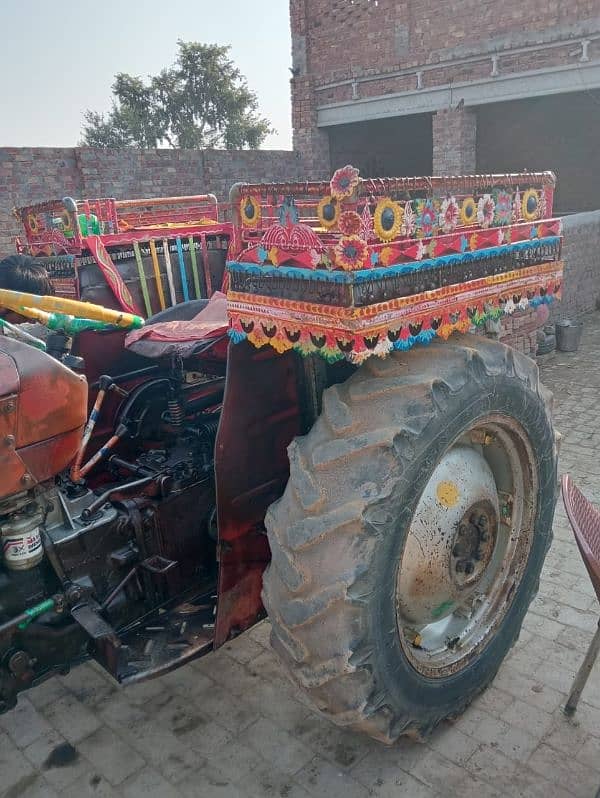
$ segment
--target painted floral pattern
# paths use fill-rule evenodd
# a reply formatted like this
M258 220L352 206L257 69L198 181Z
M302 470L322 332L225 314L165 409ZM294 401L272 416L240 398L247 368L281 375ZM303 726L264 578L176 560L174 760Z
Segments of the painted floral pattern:
M418 201L417 210L418 208L417 229L423 237L429 237L433 235L438 218L435 206L435 201L431 199Z
M513 210L512 205L512 197L510 193L504 190L500 190L495 193L495 222L499 225L507 225L511 223Z
M402 227L401 230L403 236L410 236L414 234L416 227L416 216L410 201L406 201L404 208L404 214Z
M362 221L360 216L354 211L345 211L340 216L338 224L339 230L346 236L360 235L362 226Z
M451 196L442 201L440 215L440 226L444 232L450 232L454 230L458 224L460 212L458 204L455 197Z
M492 225L494 221L495 209L495 203L493 197L489 194L484 194L479 200L477 206L477 220L481 226L486 228Z
M335 261L336 265L347 271L352 271L365 268L369 261L369 250L365 241L358 236L346 236L342 237L334 249Z
M330 189L333 197L340 200L350 197L359 184L359 170L350 165L346 165L335 172L330 182Z

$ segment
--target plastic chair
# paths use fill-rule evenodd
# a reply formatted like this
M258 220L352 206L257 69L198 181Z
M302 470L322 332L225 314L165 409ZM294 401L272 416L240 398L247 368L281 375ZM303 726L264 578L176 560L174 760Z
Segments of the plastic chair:
M562 479L562 496L568 518L573 529L577 544L597 596L600 602L600 513L575 485L569 475L564 475ZM564 710L565 714L572 715L576 710L580 697L600 651L600 618L597 629L584 660L575 678L567 701Z

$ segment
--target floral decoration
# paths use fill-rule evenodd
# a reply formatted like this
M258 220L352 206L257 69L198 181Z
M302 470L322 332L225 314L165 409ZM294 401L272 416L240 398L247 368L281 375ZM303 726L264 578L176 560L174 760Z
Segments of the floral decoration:
M527 221L533 221L539 217L540 205L539 195L536 189L530 188L524 192L521 207L522 217Z
M477 205L473 197L469 196L462 201L460 212L460 220L463 225L468 226L475 224L477 217Z
M495 213L494 222L500 225L507 225L511 223L513 210L512 205L512 195L508 192L504 190L499 190L494 194L495 208Z
M458 223L460 211L455 197L449 196L442 200L440 216L440 225L445 232L450 232L455 229Z
M34 213L29 213L26 220L26 225L30 232L34 235L39 232L39 225L37 217Z
M256 198L252 196L243 197L240 202L240 212L242 223L244 227L256 228L259 224L261 219L261 208L260 204Z
M72 218L70 213L66 209L62 211L60 219L61 219L62 229L64 233L71 233L73 230L73 223Z
M429 237L433 235L438 218L435 206L435 201L431 199L427 199L418 201L417 206L418 212L417 223L418 233L425 237Z
M269 254L267 250L264 247L260 246L257 249L257 257L258 261L260 264L264 264L268 258Z
M274 246L270 249L268 253L268 257L273 266L279 266L280 262L279 257L279 252L278 248Z
M548 203L547 193L545 189L540 192L539 201L539 218L545 219L547 215L547 211Z
M373 235L373 221L370 210L369 203L365 202L361 216L361 237L366 241L372 240Z
M341 213L338 224L339 230L346 236L360 235L362 228L362 220L358 213L351 211L346 211Z
M330 182L330 189L333 197L340 200L350 197L359 183L359 170L350 165L348 165L336 170Z
M521 218L521 195L518 187L514 195L513 206L513 221L518 222Z
M340 215L340 208L339 204L333 196L327 196L322 198L317 207L317 213L320 225L327 230L331 230L337 225Z
M394 252L393 248L389 247L384 247L379 254L379 260L383 266L388 266L392 264L394 259Z
M365 267L368 262L369 256L368 246L365 241L358 236L344 236L339 241L334 250L336 264L346 271L354 271Z
M489 194L485 194L478 200L477 211L477 220L481 226L487 228L493 224L495 212L495 203L493 197Z
M389 198L384 198L378 202L374 215L374 229L377 236L380 240L387 242L392 240L398 236L402 226L404 214L403 208L400 205Z
M402 235L409 236L414 234L416 227L416 216L410 201L406 201L404 208L403 222L401 231Z

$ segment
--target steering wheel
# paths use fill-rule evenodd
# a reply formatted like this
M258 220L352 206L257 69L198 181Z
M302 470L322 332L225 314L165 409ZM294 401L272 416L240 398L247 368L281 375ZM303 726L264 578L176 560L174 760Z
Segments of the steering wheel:
M95 304L53 296L43 296L0 289L0 306L37 321L54 330L60 330L68 334L72 334L86 330L103 330L117 327L123 329L138 329L144 325L143 319L136 315L103 307Z

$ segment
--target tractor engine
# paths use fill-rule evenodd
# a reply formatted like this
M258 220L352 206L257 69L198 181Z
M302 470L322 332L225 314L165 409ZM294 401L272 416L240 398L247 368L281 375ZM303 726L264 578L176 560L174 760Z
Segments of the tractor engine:
M213 457L224 379L183 371L181 364L153 378L131 376L117 403L111 401L102 427L85 455L96 463L83 480L74 470L87 413L87 385L84 379L44 353L6 338L0 344L0 432L2 439L0 482L0 711L13 707L18 692L92 654L120 681L134 681L180 663L211 642L216 572L216 519Z

